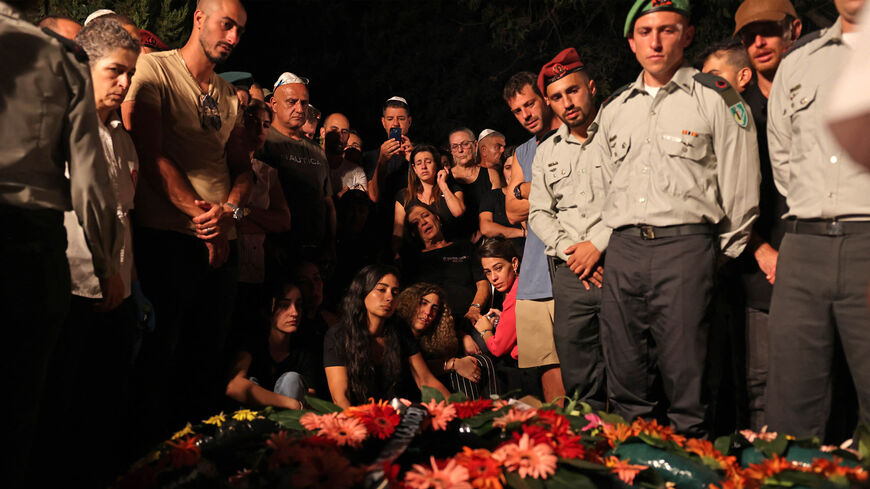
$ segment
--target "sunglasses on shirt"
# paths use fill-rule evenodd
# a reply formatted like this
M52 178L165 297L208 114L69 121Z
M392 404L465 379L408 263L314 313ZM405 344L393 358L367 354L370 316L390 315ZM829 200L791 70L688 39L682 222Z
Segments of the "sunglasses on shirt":
M203 129L207 129L220 130L222 125L218 104L214 98L209 94L200 94L200 121Z

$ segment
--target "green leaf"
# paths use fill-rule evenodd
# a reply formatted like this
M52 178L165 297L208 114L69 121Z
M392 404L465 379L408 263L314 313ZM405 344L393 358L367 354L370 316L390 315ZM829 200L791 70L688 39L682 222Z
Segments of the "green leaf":
M302 430L305 428L300 424L299 420L304 414L311 411L303 410L282 410L278 411L275 411L267 415L267 418L279 424L285 428L296 430Z
M723 436L716 438L713 445L716 450L720 452L724 455L728 455L730 451L733 440L733 434L728 436Z
M602 411L598 413L599 417L604 423L613 424L627 424L622 417L616 414L611 413L607 413Z
M515 472L508 472L506 475L506 481L509 486L515 489L544 489L544 485L541 480L533 478L522 478Z
M317 413L321 414L325 414L335 412L341 412L342 408L330 402L322 400L318 398L310 396L305 396L305 403L310 406Z
M596 489L596 485L588 476L569 470L557 470L555 474L549 479L545 480L544 484L547 489Z
M445 401L445 399L442 393L436 389L428 386L421 386L421 398L423 403L427 403L433 399L437 402Z
M456 403L465 402L468 400L467 396L462 392L453 392L448 398L448 402L452 403Z
M858 425L855 434L855 438L858 442L857 448L862 460L862 464L866 467L870 467L870 426L863 422Z
M667 443L663 440L657 437L652 436L646 433L640 433L636 436L645 443L649 445L654 447L663 449L667 448Z
M775 455L782 456L788 447L789 442L786 436L780 433L773 441L768 442L758 439L754 441L754 446L762 452L766 458L771 458Z

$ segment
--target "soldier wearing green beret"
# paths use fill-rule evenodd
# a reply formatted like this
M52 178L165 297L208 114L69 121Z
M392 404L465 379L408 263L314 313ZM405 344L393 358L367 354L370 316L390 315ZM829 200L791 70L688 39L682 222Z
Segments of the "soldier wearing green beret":
M593 144L601 153L602 165L609 165L612 175L602 217L612 232L605 259L601 318L601 332L610 401L617 413L628 419L653 416L657 401L654 392L655 376L660 376L668 404L668 420L679 433L694 436L706 435L706 405L702 396L708 337L707 311L711 301L716 263L741 254L758 211L759 164L755 127L741 97L723 78L699 72L685 63L684 50L692 41L695 29L690 23L690 6L688 0L638 0L625 21L625 35L643 70L635 81L619 90L602 107Z

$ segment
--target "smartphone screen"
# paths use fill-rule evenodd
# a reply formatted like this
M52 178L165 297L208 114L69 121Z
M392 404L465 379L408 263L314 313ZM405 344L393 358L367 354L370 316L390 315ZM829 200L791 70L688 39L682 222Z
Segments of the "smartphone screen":
M402 132L401 128L397 127L393 127L395 128L390 128L389 133L389 138L395 140L400 143L402 142Z

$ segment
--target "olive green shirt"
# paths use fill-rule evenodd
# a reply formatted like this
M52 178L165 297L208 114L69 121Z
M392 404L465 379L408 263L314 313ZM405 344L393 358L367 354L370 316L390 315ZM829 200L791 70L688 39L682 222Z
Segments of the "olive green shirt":
M98 120L89 68L82 53L77 55L71 42L64 44L24 20L7 4L0 2L0 57L3 68L0 102L0 205L31 209L74 210L83 229L92 255L95 274L103 279L119 271L119 258L124 234L116 211L118 207L98 131ZM69 166L69 180L65 175L67 162Z
M717 225L721 252L734 259L742 252L748 240L752 224L758 215L760 175L756 133L753 121L743 103L743 126L737 121L720 93L694 79L697 69L683 65L653 99L644 87L643 72L631 85L603 107L599 119L600 126L593 143L602 153L613 174L603 212L604 223L614 229L629 225L664 226L705 223Z
M805 44L790 52L780 65L772 85L768 108L768 133L770 156L775 182L779 190L786 198L789 209L785 216L804 219L835 218L870 220L870 171L855 162L835 140L825 120L824 113L836 81L851 50L842 40L842 18L836 23Z
M605 250L612 230L605 226L601 218L601 212L604 204L608 179L607 166L591 154L595 149L591 144L598 124L594 123L590 126L587 140L581 143L570 131L565 123L551 136L538 145L532 168L532 187L529 199L529 225L545 245L547 254L567 261L566 248L579 242L590 241L601 253Z

